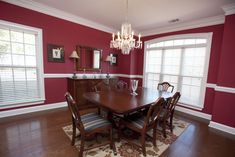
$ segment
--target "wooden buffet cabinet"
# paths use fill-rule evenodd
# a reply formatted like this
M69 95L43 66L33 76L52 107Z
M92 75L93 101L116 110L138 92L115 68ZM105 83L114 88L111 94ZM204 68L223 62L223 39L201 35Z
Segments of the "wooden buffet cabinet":
M68 91L72 96L76 102L79 107L79 108L83 109L92 108L96 107L96 104L93 104L87 101L83 96L84 93L88 92L92 92L94 91L94 87L98 84L102 82L104 82L104 84L115 84L114 82L118 81L117 80L117 78L113 78L108 80L104 78L105 79L77 79L69 78L67 79L68 83Z

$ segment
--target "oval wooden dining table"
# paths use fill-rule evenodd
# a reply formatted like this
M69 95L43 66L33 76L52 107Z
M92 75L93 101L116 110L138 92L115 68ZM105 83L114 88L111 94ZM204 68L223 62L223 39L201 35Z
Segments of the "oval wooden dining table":
M127 90L109 89L96 92L88 92L83 95L86 100L96 104L103 108L107 109L110 112L118 114L127 114L138 110L149 106L159 98L162 97L166 99L172 96L173 94L169 92L165 92L147 88L143 87L139 87L137 90L138 95L131 95L131 90Z

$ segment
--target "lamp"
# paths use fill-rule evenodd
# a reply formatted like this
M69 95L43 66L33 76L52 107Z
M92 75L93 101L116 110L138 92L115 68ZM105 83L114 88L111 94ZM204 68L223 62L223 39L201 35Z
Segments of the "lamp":
M111 58L111 57L112 56L108 55L105 60L107 62L109 62L108 67L108 69L106 77L107 79L110 78L109 73L109 69Z
M123 54L129 54L132 49L135 48L142 48L142 41L140 41L140 39L141 35L139 33L138 37L138 41L135 41L134 37L133 39L134 33L134 31L132 31L130 22L129 24L128 21L128 0L126 0L126 22L122 24L121 29L121 33L119 32L117 32L116 38L115 40L115 36L114 32L112 35L112 39L110 43L110 48L115 48L120 49Z
M74 50L70 56L70 58L74 60L74 70L75 70L73 74L72 78L75 79L77 78L76 73L76 59L79 59L80 58L75 50Z

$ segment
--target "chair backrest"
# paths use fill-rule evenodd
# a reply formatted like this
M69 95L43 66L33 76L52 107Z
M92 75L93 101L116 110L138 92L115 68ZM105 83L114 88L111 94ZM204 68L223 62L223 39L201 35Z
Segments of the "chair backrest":
M119 81L117 77L110 79L109 80L109 86L112 88L116 88L117 82Z
M94 92L102 91L106 90L110 90L111 86L110 88L109 84L106 83L102 81L102 82L99 83L92 88Z
M164 115L167 119L169 117L173 110L174 110L177 103L181 96L180 92L176 92L172 97L167 100L166 108L167 110L166 114Z
M144 128L148 128L147 127L154 124L155 123L156 125L156 122L162 110L163 106L163 105L165 102L164 98L158 98L157 101L154 102L150 107L148 111L147 116L145 120Z
M75 122L75 124L79 130L80 132L84 131L84 127L81 121L81 116L80 116L78 108L76 103L73 99L70 93L68 92L66 92L65 97L70 111L72 115L72 120L74 124Z
M128 89L128 85L125 81L119 80L117 83L116 88L119 89Z
M158 90L163 91L170 91L172 93L174 89L174 86L167 82L161 82L163 83L159 83L157 87Z

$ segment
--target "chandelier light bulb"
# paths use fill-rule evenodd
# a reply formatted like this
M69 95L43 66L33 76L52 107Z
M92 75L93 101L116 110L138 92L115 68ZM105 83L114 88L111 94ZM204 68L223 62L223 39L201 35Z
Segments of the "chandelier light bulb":
M122 24L121 29L121 34L118 30L116 37L114 33L112 35L112 39L110 43L110 47L113 48L120 49L123 54L129 54L132 49L137 48L142 48L142 41L140 40L141 36L139 33L138 37L138 41L137 42L134 38L134 32L131 27L131 24L127 22L127 14L126 17L126 22ZM127 6L126 15L128 12L128 0L127 1Z

